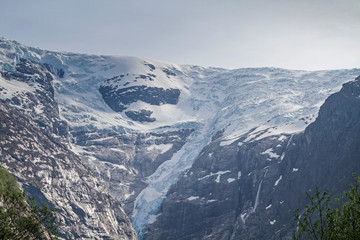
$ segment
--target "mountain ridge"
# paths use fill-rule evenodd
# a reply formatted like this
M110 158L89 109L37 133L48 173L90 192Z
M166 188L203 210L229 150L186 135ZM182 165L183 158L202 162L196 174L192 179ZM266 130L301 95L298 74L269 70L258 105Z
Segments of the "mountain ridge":
M0 65L3 71L0 80L2 101L22 112L47 134L61 142L91 173L95 181L99 180L108 190L109 195L121 204L141 239L149 224L155 223L163 200L168 204L169 191L196 165L196 159L200 158L205 162L213 162L211 147L227 156L225 149L231 148L233 163L237 166L238 154L236 149L259 145L240 158L254 173L253 186L246 183L244 189L256 196L261 196L261 190L269 183L264 176L275 178L275 172L259 170L254 164L261 160L261 164L285 159L284 150L297 133L303 132L308 125L315 121L318 110L328 96L338 91L343 83L351 81L360 74L360 69L321 71L299 71L273 68L252 68L231 70L180 65L147 59L52 52L23 46L17 42L0 39ZM208 186L217 189L216 184L221 183L223 177L229 175L225 183L232 185L244 177L244 171L228 172L222 167L218 169L199 169L195 176L207 182ZM242 199L248 205L239 216L251 223L259 202L251 204L251 199ZM47 77L50 84L44 88L43 81ZM218 154L217 159L225 164L229 164ZM195 201L199 196L191 195L189 201ZM259 160L249 162L252 156ZM35 69L40 69L45 75L38 73ZM47 92L50 100L44 100ZM278 183L284 180L276 176ZM86 214L88 209L80 207ZM54 104L47 107L47 102ZM233 196L234 201L240 198Z

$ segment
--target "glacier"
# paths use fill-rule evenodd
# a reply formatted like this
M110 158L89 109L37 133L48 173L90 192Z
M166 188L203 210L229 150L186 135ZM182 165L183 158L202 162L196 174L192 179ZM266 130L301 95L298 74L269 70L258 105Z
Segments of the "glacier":
M147 178L148 187L143 190L137 197L132 217L134 227L137 231L140 240L145 226L156 217L158 209L170 186L175 183L179 176L191 167L192 163L201 151L211 140L212 136L219 131L224 131L220 145L230 144L246 133L254 134L256 139L273 135L278 135L282 133L294 133L302 131L315 119L320 106L328 95L339 90L344 79L340 80L344 73L349 77L346 81L351 80L358 74L359 70L320 71L316 72L294 71L266 68L268 69L241 69L230 71L216 69L216 71L211 70L207 72L195 72L196 80L190 88L191 108L196 114L199 125L182 150L160 166L155 173ZM148 197L156 195L156 198Z
M158 210L169 189L191 166L194 160L211 141L214 135L221 132L221 136L218 140L221 146L226 146L246 135L244 142L258 140L265 137L282 134L291 134L303 131L311 122L315 121L320 107L327 97L340 89L343 83L351 81L360 74L360 69L328 70L319 71L289 70L274 68L257 68L227 69L174 64L155 60L133 57L105 56L53 52L24 46L16 42L1 38L0 68L13 70L17 62L22 58L50 65L54 68L64 70L64 76L57 76L54 81L55 98L59 106L60 115L72 129L84 129L107 130L126 133L139 132L145 133L184 129L194 129L184 145L169 159L161 164L154 173L144 179L147 186L137 195L131 216L133 225L141 239L147 224L152 223L158 214ZM124 74L121 84L112 83L113 88L124 89L123 82L130 83L125 87L138 86L156 87L164 89L179 89L181 93L177 104L172 105L168 104L153 105L142 101L133 102L127 106L131 111L149 110L157 121L151 122L140 122L132 120L122 112L115 112L105 103L98 88L107 80ZM6 86L9 95L17 91L32 91L21 84L14 86L0 77L1 86ZM75 142L68 143L76 154L82 155L81 147ZM149 73L155 76L151 81L143 78L134 78L140 75L148 76ZM88 161L98 165L89 157ZM10 98L2 94L0 98ZM257 206L255 201L254 212Z

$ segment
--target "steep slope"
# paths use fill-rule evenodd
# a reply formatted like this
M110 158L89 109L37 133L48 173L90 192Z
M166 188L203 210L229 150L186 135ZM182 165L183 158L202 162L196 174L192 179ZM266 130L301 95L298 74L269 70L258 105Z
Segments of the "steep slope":
M21 58L13 73L2 69L0 80L2 84L0 106L0 148L1 164L9 170L23 183L23 187L31 194L36 196L39 201L46 202L58 209L62 221L61 230L61 236L67 239L89 238L94 239L136 239L136 235L128 218L121 207L120 203L110 198L106 186L98 179L93 176L88 168L81 163L80 159L63 144L68 136L67 124L59 118L57 105L54 99L54 90L51 85L52 77L44 66Z
M293 135L280 135L247 142L248 135L243 136L231 145L221 147L217 138L204 149L193 165L169 191L161 206L159 214L155 222L149 227L144 239L278 239L280 235L290 237L294 228L293 215L296 208L302 209L307 202L305 192L310 191L316 186L323 190L327 189L334 193L341 193L352 180L352 173L360 174L360 76L355 81L344 84L341 91L330 96L321 107L316 121L309 125L304 132Z
M127 215L132 218L132 223L141 239L147 225L153 223L156 229L161 229L161 219L168 219L164 207L180 201L198 202L211 217L212 221L206 220L210 229L226 221L226 227L236 222L237 228L241 229L241 221L257 224L254 218L261 204L262 189L272 189L275 182L281 183L279 161L285 159L283 153L297 133L301 132L314 120L321 105L329 95L339 90L342 84L351 80L360 74L360 69L309 72L269 68L255 68L231 70L193 66L184 66L147 59L52 52L24 46L14 41L0 39L0 66L3 70L1 99L32 121L43 132L55 139L90 172L95 178L88 183L100 182L113 198L120 202ZM201 194L212 194L214 182L219 184L216 191L223 195L222 201L235 206L241 204L241 209L224 208L211 198L208 203L212 205L203 204ZM182 229L174 230L182 237L209 235L207 231L194 234L192 227L185 224ZM45 79L48 74L52 78L45 85L36 81L37 73L31 71L37 68L46 68ZM182 189L188 193L182 196L172 193L180 186L194 187L194 189ZM173 225L169 230L162 230L157 233L165 237L172 232ZM20 72L31 80L18 81L16 76ZM244 195L238 195L239 179L247 183L240 188ZM31 65L30 72L18 68L22 65ZM160 205L166 199L162 207L162 217L157 221ZM185 211L184 216L187 220L193 216ZM268 165L277 170L265 170ZM225 237L235 232L232 228ZM233 166L238 166L239 170L233 171ZM230 219L239 218L237 222ZM87 225L86 221L78 222ZM231 192L227 186L232 186Z

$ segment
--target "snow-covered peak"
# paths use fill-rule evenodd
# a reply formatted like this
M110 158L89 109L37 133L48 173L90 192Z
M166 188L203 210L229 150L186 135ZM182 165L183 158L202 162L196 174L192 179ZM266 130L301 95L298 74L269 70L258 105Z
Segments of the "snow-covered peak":
M135 130L142 130L151 129L167 125L172 125L176 122L175 118L184 116L181 110L174 106L152 106L146 102L140 101L133 102L129 109L135 111L144 109L148 109L154 112L155 116L158 121L152 124L140 123L132 120L126 114L114 112L104 101L102 96L99 91L100 86L107 86L117 90L139 86L143 86L152 88L171 89L180 89L183 97L187 94L187 89L193 80L185 76L182 72L182 67L175 64L152 60L133 57L107 56L101 56L82 54L53 52L24 46L14 41L10 41L3 38L0 41L0 67L5 70L14 71L17 63L23 58L50 66L55 75L60 71L61 75L58 74L54 83L56 90L56 96L63 117L68 121L71 126L78 127L106 128L114 126L127 128ZM170 117L165 117L165 112L169 111L173 113Z
M151 130L166 126L184 126L195 123L211 125L211 132L224 131L224 141L229 143L234 139L254 128L258 128L257 133L269 128L286 126L272 132L303 130L309 123L315 119L318 109L327 96L339 89L344 82L350 81L360 74L360 69L325 71L297 71L272 68L248 68L232 70L217 68L207 68L196 66L184 66L148 59L134 57L104 56L70 53L62 53L43 50L24 46L17 42L0 38L0 67L7 70L13 70L17 62L24 58L51 66L55 75L59 72L54 83L57 98L62 116L72 127L83 127L104 128L116 126L122 128L144 131ZM120 92L118 98L128 96L123 92L139 91L164 89L157 94L164 95L166 90L172 89L180 91L177 101L144 100L146 96L142 98L125 101L124 105L129 114L122 111L114 111L99 90L102 86L111 89L110 96ZM138 121L134 118L129 117L140 113L145 111L151 121Z

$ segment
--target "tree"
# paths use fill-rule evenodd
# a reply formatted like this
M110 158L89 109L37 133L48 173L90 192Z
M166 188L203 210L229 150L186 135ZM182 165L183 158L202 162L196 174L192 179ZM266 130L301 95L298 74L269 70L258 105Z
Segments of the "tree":
M8 171L1 167L0 168L0 239L15 239L13 240L22 239L57 239L57 230L60 223L55 213L55 209L50 209L46 204L40 205L36 203L34 198L26 197L26 193L19 188L16 178L9 173Z
M343 193L341 199L335 198L326 191L322 193L316 188L313 195L306 193L310 201L310 204L305 206L305 210L301 213L297 209L295 216L297 223L297 232L293 234L293 240L304 239L327 240L339 240L343 239L350 240L360 239L360 196L359 191L360 177L354 177L354 183L350 185L349 190Z

